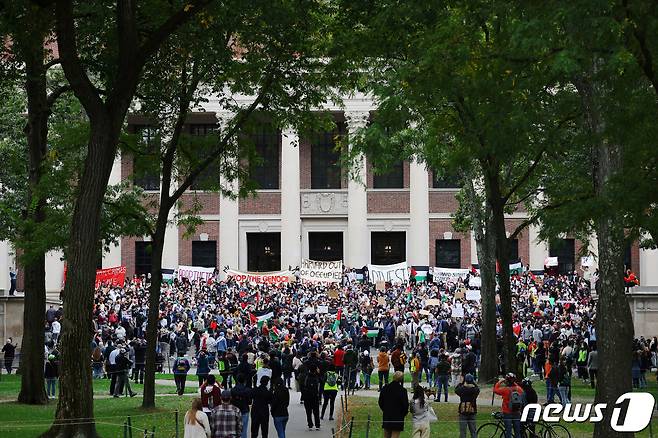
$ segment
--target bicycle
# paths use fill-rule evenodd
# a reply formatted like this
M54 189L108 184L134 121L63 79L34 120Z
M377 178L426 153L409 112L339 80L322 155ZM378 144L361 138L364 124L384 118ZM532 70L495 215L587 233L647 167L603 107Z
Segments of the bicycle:
M541 420L537 422L521 422L521 432L522 438L571 438L571 434L565 426L558 424L552 424ZM491 414L495 421L482 424L477 430L477 436L480 438L505 438L505 426L502 412L495 412Z

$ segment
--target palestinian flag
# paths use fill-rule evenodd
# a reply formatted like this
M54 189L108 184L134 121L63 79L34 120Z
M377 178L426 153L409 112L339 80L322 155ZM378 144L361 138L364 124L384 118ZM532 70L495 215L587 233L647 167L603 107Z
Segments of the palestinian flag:
M336 319L333 325L332 330L335 333L337 331L340 326L341 319L342 315L342 311L343 310L339 309L336 316Z
M250 320L252 324L257 324L259 328L266 322L270 319L274 317L274 312L272 308L259 311L250 312L249 317L250 315Z
M277 326L273 326L270 331L269 335L271 340L276 341L278 341L280 338L280 332Z
M517 260L517 262L509 264L509 269L510 275L520 275L523 271L523 267L521 262Z
M174 275L174 269L163 269L165 268L161 269L162 275L162 281L170 284L173 283Z
M429 266L413 266L411 267L411 271L410 273L412 278L413 278L418 282L422 282L427 281L427 278L429 270Z
M365 333L368 338L373 338L377 337L379 333L379 329L377 328L366 328L366 329Z

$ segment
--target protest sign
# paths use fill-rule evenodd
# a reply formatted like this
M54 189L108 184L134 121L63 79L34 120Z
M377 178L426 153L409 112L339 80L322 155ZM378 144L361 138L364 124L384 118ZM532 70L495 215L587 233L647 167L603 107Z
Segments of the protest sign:
M319 314L325 314L329 313L329 310L327 305L318 305L316 309L316 312Z
M243 272L231 270L230 269L225 272L227 277L239 283L244 283L244 282L260 284L269 284L288 283L290 280L291 271L263 272Z
M460 290L455 293L454 298L456 300L460 299L464 299L465 295L465 291L464 290Z
M376 290L379 291L384 291L385 289L385 281L377 281L376 284Z
M428 299L425 301L425 305L428 306L433 306L431 305L440 306L441 304L441 300L439 299Z
M100 269L96 271L95 288L97 288L101 285L106 285L124 287L125 282L126 268L125 266L119 266L110 268Z
M342 261L318 261L306 259L303 259L299 271L299 276L301 280L312 282L340 283L342 278Z
M545 259L544 266L548 267L552 267L557 266L559 265L558 258L559 257L548 257Z
M207 281L212 278L215 268L209 268L193 266L178 266L177 277L179 280L185 278L191 281Z
M480 290L470 290L466 291L465 296L466 300L473 301L480 301L481 299L481 294Z
M423 315L428 316L432 314L428 311L424 309L421 310L420 309L418 313L421 315Z
M328 292L328 297L331 298L338 298L339 296L338 291L334 289L330 289Z
M452 311L451 316L455 318L463 318L464 316L464 310L463 306L459 305L455 305L452 309Z
M429 324L424 324L421 326L421 330L427 335L431 335L433 333L433 329L431 325Z
M409 281L409 270L406 262L401 262L401 263L389 265L368 265L370 283L376 283L379 281L394 283L405 283Z
M480 289L481 287L481 277L471 277L469 280L469 288L474 289Z
M386 305L386 299L383 297L378 297L377 301L378 303L378 305Z
M457 282L459 278L465 278L470 271L467 269L459 269L447 268L433 267L432 270L433 281L436 283L443 282L443 283L450 282Z

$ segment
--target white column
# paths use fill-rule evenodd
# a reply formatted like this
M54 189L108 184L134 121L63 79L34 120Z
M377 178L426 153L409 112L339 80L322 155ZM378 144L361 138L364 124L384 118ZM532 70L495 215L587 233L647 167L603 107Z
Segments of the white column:
M639 252L640 262L640 286L651 286L655 287L658 286L658 250L654 249L643 249L641 248Z
M281 176L281 268L286 269L290 266L295 267L301 265L301 229L300 206L300 171L299 140L297 132L291 129L286 129L282 133Z
M104 251L102 263L103 268L122 266L121 251L121 241L119 238L115 245L110 245L109 251ZM121 154L116 154L108 184L113 185L120 184L122 176L121 173Z
M428 249L429 241L429 179L426 167L420 162L413 160L410 164L410 220L409 235L407 239L409 246L407 250L407 260L410 265L418 265L422 266L429 265L429 253Z
M535 225L530 225L529 230L529 264L531 270L544 270L544 262L549 253L548 244L545 242L539 240L539 227Z
M471 264L479 264L477 250L477 245L476 241L472 232L468 234L470 234L470 240L471 260Z
M219 268L222 279L224 276L222 269L227 266L233 269L238 269L239 243L238 217L239 213L239 207L238 200L220 195L219 203L220 209L219 234L219 258L220 264ZM220 176L220 183L222 187L234 192L238 190L237 182L227 180L223 172ZM231 114L218 114L217 116L220 127L223 131L231 118Z
M176 269L179 264L179 243L178 236L179 238L178 227L173 220L175 213L174 208L170 213L170 221L165 232L162 261L161 268L170 269Z
M370 236L367 224L367 205L365 156L361 155L358 159L351 176L348 181L348 207L347 248L345 264L350 267L360 268L370 263ZM351 111L345 113L349 137L355 135L359 130L367 125L369 115L369 111Z
M11 244L7 241L0 241L0 296L8 294L10 286L10 281L9 272L10 266L13 270L14 266L11 262L10 251L11 253Z
M61 250L47 252L45 263L46 267L45 269L46 277L46 292L60 292L63 283L64 265L63 259L64 255Z

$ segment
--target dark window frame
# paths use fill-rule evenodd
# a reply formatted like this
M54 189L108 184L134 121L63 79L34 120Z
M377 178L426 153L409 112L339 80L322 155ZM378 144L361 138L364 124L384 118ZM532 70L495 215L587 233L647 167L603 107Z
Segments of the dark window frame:
M446 175L440 176L435 170L432 174L432 189L446 189L457 190L461 189L462 185L458 176L456 175Z
M138 125L134 127L135 133L140 136L141 141L146 143L146 154L133 157L133 184L140 187L146 191L160 191L161 170L159 163L159 158L157 152L158 145L156 141L156 137L154 132L155 128L149 125ZM136 175L143 172L139 169L141 160L158 160L157 173L144 172L141 176Z
M345 135L345 127L344 123L338 123L334 130L317 133L310 145L311 151L311 189L320 190L335 190L343 188L343 180L342 169L340 163L340 151L336 151L336 138Z
M250 179L258 185L258 190L280 190L280 171L281 149L281 131L277 129L269 123L258 123L256 130L250 130L248 135L253 144L255 152L259 158L260 163L250 165L249 169Z
M388 170L384 173L376 174L378 173L373 173L373 189L404 189L404 178L405 164L403 159L388 166Z
M152 243L149 241L135 241L135 274L140 275L145 275L151 273L152 261L152 253L150 248L152 248ZM148 267L148 269L144 268Z
M568 238L564 239L556 239L550 242L549 243L549 257L558 257L558 265L557 270L559 274L565 274L576 270L575 238Z
M371 258L372 264L376 264L385 265L398 263L406 261L406 255L407 251L406 244L406 232L402 231L384 232L373 231L371 234ZM386 246L391 246L389 255L387 252ZM401 251L396 249L396 245L401 247ZM382 245L383 243L384 247L380 249L378 246ZM388 237L388 242L386 241L386 237Z
M192 241L192 266L210 267L217 268L217 241L213 240L208 240L206 241Z
M215 160L201 172L190 186L190 190L197 191L210 191L214 188L218 188L220 179L220 160ZM218 128L218 124L207 123L203 124L189 124L189 132L191 136L206 136L215 132Z
M262 272L277 271L281 270L281 232L267 232L263 233L257 232L253 233L247 232L247 253L248 271ZM267 247L269 247L270 255L267 254Z
M436 239L435 246L435 260L437 268L438 267L444 268L461 269L461 239ZM445 255L447 251L441 251L449 246L456 246L456 248L449 248L453 255L449 257L440 257L440 255Z
M344 238L342 231L310 231L308 234L309 259L321 261L330 261L343 260L344 248L343 242ZM324 245L324 248L316 248L315 242L319 246ZM331 247L327 250L328 245L335 245L335 247Z

